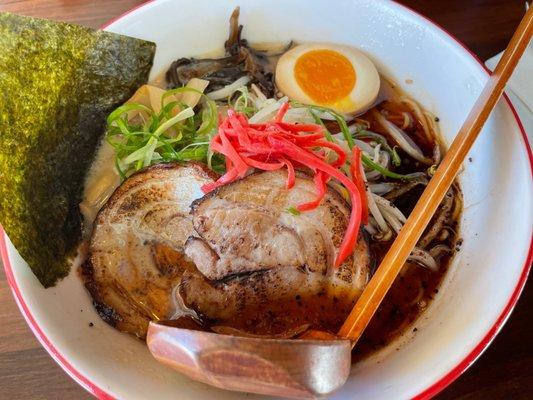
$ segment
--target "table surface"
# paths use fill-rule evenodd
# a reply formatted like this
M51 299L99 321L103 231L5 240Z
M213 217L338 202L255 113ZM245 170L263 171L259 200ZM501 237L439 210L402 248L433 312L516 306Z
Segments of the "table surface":
M2 267L0 270L0 399L91 399L90 395L67 376L39 344L25 323L14 302ZM437 399L533 399L533 350L528 312L533 306L533 287L529 281L517 306L506 325L490 347L473 366L454 383L439 395ZM483 61L501 51L506 45L524 12L524 0L449 0L445 1L406 0L400 1L437 22L464 43ZM97 27L144 1L133 0L0 0L0 10L72 22L93 27Z

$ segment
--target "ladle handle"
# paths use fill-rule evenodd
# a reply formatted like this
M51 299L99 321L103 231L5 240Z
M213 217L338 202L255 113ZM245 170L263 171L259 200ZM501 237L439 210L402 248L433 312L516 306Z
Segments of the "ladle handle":
M454 180L467 154L501 95L508 80L529 42L531 38L533 29L533 7L529 7L496 68L493 72L442 161L403 227L343 325L337 334L354 342L358 340L397 276Z

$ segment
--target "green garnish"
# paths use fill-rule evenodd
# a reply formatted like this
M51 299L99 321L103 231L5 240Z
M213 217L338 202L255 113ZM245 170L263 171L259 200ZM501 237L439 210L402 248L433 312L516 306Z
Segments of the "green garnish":
M311 105L305 105L301 103L295 101L291 101L291 105L292 104L297 107L305 107L309 109L316 123L320 124L321 126L326 127L321 120L313 111L327 113L334 117L340 128L345 140L351 150L355 145L355 143L351 134L348 128L346 121L342 115L331 109L326 107ZM326 137L329 141L333 142L335 141L330 132L326 128L325 133Z
M335 142L335 140L328 129L327 128L322 120L316 113L316 112L311 109L309 109L309 111L313 118L316 124L322 126L324 130L324 134L326 138L329 142Z
M401 164L401 159L398 154L396 150L397 146L394 146L392 149L391 154L392 158L392 162L394 166L400 166Z
M292 206L287 208L287 212L295 216L297 216L301 214L301 212L297 209L294 207Z
M238 112L250 117L255 114L257 110L251 103L249 96L249 92L247 87L243 85L243 87L236 90L236 92L231 95L228 99L228 106ZM236 98L234 102L231 101L231 97L232 99L238 91L241 94Z
M220 159L216 159L217 166L213 166L213 156L209 148L209 143L217 125L217 111L216 104L201 92L187 86L166 91L161 98L161 109L158 114L150 107L139 104L126 104L118 108L110 114L107 120L107 141L115 148L117 169L123 179L132 173L148 166L162 162L180 161L198 161L206 163L212 168L220 168ZM201 103L197 112L179 101L175 101L173 96L182 94L188 92L196 93L201 96ZM129 118L132 112L138 113L133 119Z
M416 176L398 174L387 169L376 163L369 157L362 153L361 156L362 163L366 166L373 169L377 171L384 176L394 179L408 180L416 178Z

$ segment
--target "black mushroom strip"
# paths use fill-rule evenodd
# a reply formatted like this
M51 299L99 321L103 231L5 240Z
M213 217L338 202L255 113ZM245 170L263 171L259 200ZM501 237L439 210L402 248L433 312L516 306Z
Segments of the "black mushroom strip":
M228 39L225 43L225 57L200 59L194 58L181 58L173 62L166 73L166 78L169 88L184 86L191 78L202 78L210 82L206 92L217 90L248 74L252 79L252 83L257 84L264 94L268 97L274 96L274 79L267 53L252 49L246 40L241 38L242 28L238 21L239 15L239 8L235 8L230 19L230 31Z

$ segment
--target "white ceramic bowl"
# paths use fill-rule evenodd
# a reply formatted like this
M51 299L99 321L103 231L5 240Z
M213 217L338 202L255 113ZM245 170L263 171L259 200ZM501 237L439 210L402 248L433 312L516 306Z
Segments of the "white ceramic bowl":
M533 221L531 153L517 117L509 103L503 99L496 108L470 154L472 161L466 163L460 178L463 184L465 204L462 226L463 245L436 299L422 319L416 323L419 332L412 337L405 337L369 359L353 367L352 375L344 387L331 397L339 399L427 398L444 388L471 364L489 344L506 320L524 285L530 265ZM154 41L158 45L153 74L163 70L177 57L197 55L222 48L228 29L228 17L235 6L240 4L245 37L251 41L323 41L345 43L359 47L366 51L386 75L392 78L430 110L440 117L442 132L449 142L461 124L488 76L483 67L461 44L426 19L395 3L375 0L347 1L308 0L180 1L163 0L147 3L106 26L107 30ZM80 384L100 398L139 399L219 399L256 398L238 393L224 392L190 380L154 361L143 343L113 329L102 322L93 309L90 299L75 271L54 288L44 290L2 232L0 246L8 279L21 310L39 340L62 367Z

